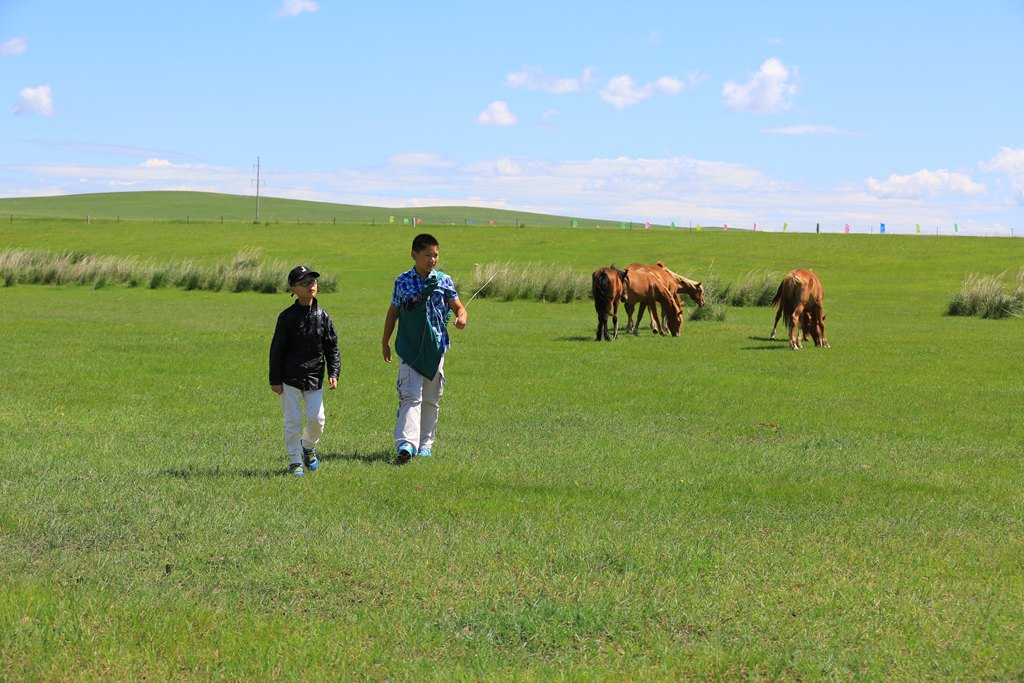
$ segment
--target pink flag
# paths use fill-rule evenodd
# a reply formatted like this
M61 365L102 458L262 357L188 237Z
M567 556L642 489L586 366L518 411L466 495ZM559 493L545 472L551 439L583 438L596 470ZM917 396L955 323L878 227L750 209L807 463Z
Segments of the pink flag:
M728 228L727 224L723 224L723 231L727 231L728 229Z
M651 224L648 220L646 223L645 229L650 229L651 225Z
M846 224L845 225L845 234L849 234L850 230L850 227L848 223Z
M756 221L753 225L753 231L756 232L757 230L757 226Z
M421 224L423 223L423 219L422 218L418 218L417 220L417 224Z

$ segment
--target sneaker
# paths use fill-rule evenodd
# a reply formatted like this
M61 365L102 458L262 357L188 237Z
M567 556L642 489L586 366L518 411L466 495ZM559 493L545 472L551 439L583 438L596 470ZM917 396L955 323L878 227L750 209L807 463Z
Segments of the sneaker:
M303 464L311 471L318 469L318 461L316 447L314 446L313 448L309 449L302 447L303 454L302 458Z
M415 455L415 448L409 442L402 442L398 447L397 451L396 464L405 464Z
M290 463L289 465L288 472L290 475L298 477L304 476L303 467L301 463Z
M431 457L432 455L430 446L424 448L420 448L417 455L421 457Z

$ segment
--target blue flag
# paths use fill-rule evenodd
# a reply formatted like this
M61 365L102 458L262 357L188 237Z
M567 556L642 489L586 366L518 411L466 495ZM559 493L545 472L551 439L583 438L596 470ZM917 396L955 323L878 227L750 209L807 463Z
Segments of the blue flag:
M885 233L885 225L886 224L882 223L880 225L880 233L883 234Z

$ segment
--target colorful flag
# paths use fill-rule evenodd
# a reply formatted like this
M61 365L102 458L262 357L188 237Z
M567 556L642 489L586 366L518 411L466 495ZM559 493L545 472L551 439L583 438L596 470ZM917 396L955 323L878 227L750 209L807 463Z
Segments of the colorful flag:
M651 225L650 221L646 221L645 225L645 229L649 230L651 226Z
M470 221L470 225L476 225L476 223L475 219L471 219Z
M392 215L393 216L389 216L389 223L393 224L394 222L394 216Z
M954 232L957 233L958 233L958 224L955 223L954 226Z
M728 226L727 224L723 224L723 232L727 231L728 230Z
M578 227L578 220L574 219L573 219L571 223L571 227L575 228Z
M880 234L884 234L885 232L885 225L886 224L882 223L880 225Z
M920 233L921 229L919 224L915 224L916 232L916 233Z
M671 222L671 227L672 229L676 229L676 225L674 221Z
M627 226L626 222L622 221L624 222L620 222L620 227L623 229L627 228Z
M697 231L701 231L702 229L701 225L698 222L696 229Z
M848 223L846 223L845 226L845 234L849 234L850 230L850 227Z
M783 226L783 232L786 232L788 225L788 223L784 223Z
M816 223L816 234L820 234L820 223Z
M489 221L489 225L492 226L494 226L494 221L493 219Z
M756 221L753 225L753 231L756 232L757 230L757 226Z
M408 218L403 218L403 223L404 225L408 225L410 222Z
M421 218L417 218L416 221L417 221L417 225L421 225L423 223L423 219Z

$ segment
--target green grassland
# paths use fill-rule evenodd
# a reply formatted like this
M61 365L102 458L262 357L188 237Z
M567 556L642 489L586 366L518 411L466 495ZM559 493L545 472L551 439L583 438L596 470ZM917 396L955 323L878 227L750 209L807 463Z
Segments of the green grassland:
M183 223L200 222L254 222L256 215L256 196L229 195L195 192L156 191L146 192L99 193L52 197L0 198L0 217L10 222L26 218L61 218L79 221L153 220ZM336 223L403 224L403 220L423 219L424 224L489 225L492 220L495 226L570 226L574 218L580 227L620 225L620 220L604 220L475 207L439 207L391 208L315 202L268 197L261 197L259 204L259 222L269 224Z
M686 322L678 339L640 335L595 344L593 305L473 300L467 329L453 331L435 458L391 465L396 368L381 361L379 340L395 274L410 267L411 227L368 223L270 224L35 219L0 221L0 248L64 249L217 265L248 246L289 264L302 262L338 277L338 291L320 297L342 335L342 376L339 390L328 393L321 468L298 481L284 475L279 408L265 377L270 334L287 295L28 285L0 288L0 680L372 679L377 680L1018 680L1024 676L1024 429L1021 418L1021 321L948 317L944 309L968 273L1014 272L1024 264L1024 241L1005 239L427 225L441 242L441 267L460 280L488 261L569 264L577 270L661 259L686 276L734 281L748 272L814 268L824 283L830 349L789 350L786 342L767 340L774 314L767 308L730 308L724 322Z

